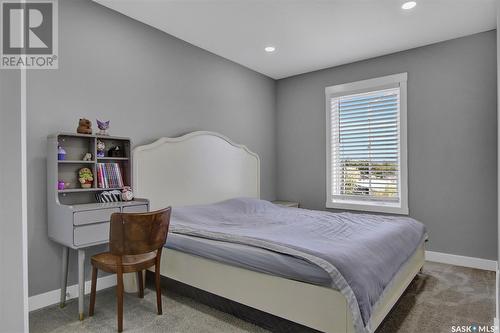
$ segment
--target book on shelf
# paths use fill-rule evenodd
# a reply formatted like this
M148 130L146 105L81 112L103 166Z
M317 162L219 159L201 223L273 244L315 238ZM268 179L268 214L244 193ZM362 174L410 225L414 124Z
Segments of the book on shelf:
M97 163L97 173L98 187L103 189L114 188L120 188L124 187L122 172L120 165L117 163Z

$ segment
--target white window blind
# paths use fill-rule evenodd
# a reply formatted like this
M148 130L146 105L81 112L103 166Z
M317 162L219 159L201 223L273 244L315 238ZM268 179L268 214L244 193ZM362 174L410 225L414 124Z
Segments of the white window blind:
M327 101L329 109L330 134L329 154L329 199L334 208L356 209L356 205L362 206L362 210L382 211L404 213L405 209L399 210L402 206L403 188L402 184L401 145L401 86L378 89L365 89L360 93L352 93L346 92L327 95ZM343 202L348 207L342 207Z

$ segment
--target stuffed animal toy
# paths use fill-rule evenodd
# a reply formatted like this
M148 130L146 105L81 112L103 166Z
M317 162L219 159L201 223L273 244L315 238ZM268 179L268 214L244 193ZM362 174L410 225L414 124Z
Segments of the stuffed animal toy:
M92 161L92 154L90 153L86 153L83 158L83 161Z
M92 134L92 122L89 120L84 118L80 118L82 119L79 119L79 125L77 129L77 133L84 134Z

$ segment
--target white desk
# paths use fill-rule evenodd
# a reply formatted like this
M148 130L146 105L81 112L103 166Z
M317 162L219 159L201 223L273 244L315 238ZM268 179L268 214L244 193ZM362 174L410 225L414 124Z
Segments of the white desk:
M85 256L85 249L92 246L108 243L109 237L110 215L115 212L121 212L132 213L147 212L149 209L149 201L144 199L136 199L133 201L127 202L105 203L97 203L73 205L61 205L57 210L56 216L49 216L49 238L63 245L62 251L63 256L61 274L61 285L60 306L65 307L69 256L69 248L74 249L78 251L78 286L79 294L78 298L79 310L79 319L84 320L84 302L85 270L84 266Z

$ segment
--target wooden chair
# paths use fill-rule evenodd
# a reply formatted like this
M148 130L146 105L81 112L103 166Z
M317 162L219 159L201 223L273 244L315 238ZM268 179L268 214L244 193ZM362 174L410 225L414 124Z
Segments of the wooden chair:
M155 278L158 315L162 314L161 290L160 285L160 262L162 249L166 241L170 221L171 207L161 210L148 213L113 213L111 217L109 246L110 251L92 256L91 260L92 268L92 283L89 310L89 317L94 314L96 291L96 286L98 269L111 273L117 273L117 311L118 331L123 332L123 273L137 272L139 287L139 297L144 298L144 291L142 271L155 265Z

